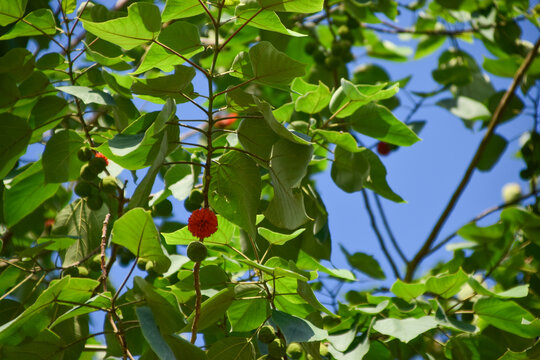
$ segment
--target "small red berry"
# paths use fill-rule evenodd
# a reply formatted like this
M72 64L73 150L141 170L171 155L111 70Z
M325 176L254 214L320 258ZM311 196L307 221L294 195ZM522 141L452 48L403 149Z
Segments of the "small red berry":
M224 116L222 116L216 117L217 122L214 125L219 128L225 128L231 125L236 122L239 119L237 118L238 114L234 113L231 113ZM220 118L227 118L223 120L219 120Z
M391 148L389 144L384 142L379 142L377 145L377 150L379 154L384 156L388 155L391 151Z
M106 162L106 165L109 165L109 162L106 156L103 154L99 152L98 151L95 155L95 157L99 158L103 158Z
M192 234L194 236L200 239L203 239L208 237L215 233L218 225L217 218L213 211L207 208L202 208L194 211L191 215L188 220L188 229Z
M44 224L45 227L52 227L55 223L55 219L53 218L48 218L50 219L45 219Z

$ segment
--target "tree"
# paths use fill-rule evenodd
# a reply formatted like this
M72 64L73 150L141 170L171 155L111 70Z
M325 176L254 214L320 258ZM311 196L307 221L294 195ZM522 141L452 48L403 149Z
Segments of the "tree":
M96 2L7 0L0 3L0 153L1 194L0 221L0 359L295 359L540 359L539 320L540 205L537 180L540 173L540 136L538 132L540 85L539 41L525 42L521 27L527 22L538 28L539 7L524 1L419 1L404 5L392 0L215 0L119 1L110 9ZM390 230L379 199L403 202L386 181L387 171L380 157L416 143L424 122L414 121L414 114L432 98L478 133L479 145L451 199L414 257L407 260L391 231L388 239L378 227L377 218ZM378 261L365 253L347 253L348 270L324 265L332 254L328 215L317 189L315 174L329 170L336 185L347 193L362 193L368 215L395 278L392 287L361 291L354 285L359 274L376 279L385 278ZM496 128L521 114L533 117L533 124L523 139L519 155L525 164L519 176L530 183L530 191L522 195L514 185L505 189L506 202L482 214L443 240L439 235L474 172L492 170L509 142ZM430 72L440 87L432 91L408 90L408 78L392 82L383 66L372 64L353 70L357 50L371 57L406 63L411 59L395 42L400 34L408 34L416 45L415 59L439 52L438 66ZM454 246L451 260L419 273L420 262L458 236L468 241ZM474 40L494 56L480 64L459 45ZM401 93L410 96L415 105L403 121L392 113L401 107ZM193 213L186 225L175 220L173 201ZM495 89L488 76L511 78L507 89ZM412 27L398 25L399 13L413 15ZM488 227L476 223L492 212L500 217ZM186 118L183 110L187 105L199 110L200 118ZM158 105L158 111L142 111L142 100ZM111 272L122 266L128 273L120 277ZM397 259L389 255L389 245L401 255ZM330 304L320 302L323 294L331 296ZM132 276L138 267L145 276Z

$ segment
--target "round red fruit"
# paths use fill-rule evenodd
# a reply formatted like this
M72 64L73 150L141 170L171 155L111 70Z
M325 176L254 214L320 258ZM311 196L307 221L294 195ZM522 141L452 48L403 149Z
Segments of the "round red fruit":
M217 218L213 211L207 208L204 208L193 211L191 215L188 220L188 229L192 235L200 239L203 239L208 237L215 233L217 230L218 225Z
M389 144L384 142L379 142L377 145L377 150L380 155L384 155L385 156L389 154L391 152L391 148Z
M103 154L99 152L98 151L95 155L96 158L102 158L106 161L106 165L109 165L109 162L106 156Z

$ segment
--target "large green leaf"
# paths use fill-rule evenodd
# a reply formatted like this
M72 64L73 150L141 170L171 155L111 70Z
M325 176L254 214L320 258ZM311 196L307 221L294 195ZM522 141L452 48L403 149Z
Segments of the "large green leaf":
M175 72L171 75L158 76L154 74L153 76L144 78L136 78L131 88L132 92L142 98L154 102L161 103L165 103L168 98L172 98L178 103L183 103L188 101L183 94L193 99L195 96L192 92L191 82L195 75L195 69L191 67L187 67L179 65L175 67Z
M201 305L201 312L198 324L198 330L201 331L213 325L218 321L222 319L230 305L233 303L235 295L234 289L230 288L225 288L204 301ZM192 326L193 321L195 314L194 310L188 318L188 322L182 331L190 331Z
M145 306L136 307L137 317L141 326L141 330L145 339L156 354L160 360L172 360L176 359L175 355L161 334L155 319L149 307Z
M60 184L46 184L41 161L33 164L33 165L13 180L9 188L5 189L3 202L4 212L4 219L6 226L11 227L38 208L41 204L54 195L60 186Z
M166 48L156 43L152 43L145 54L141 63L134 74L140 74L153 68L157 68L165 72L169 72L174 70L174 66L184 63L183 59L176 54L179 54L188 59L203 50L199 36L198 30L196 26L190 23L182 21L177 21L164 28L159 35L158 41L166 46ZM171 52L167 48L172 49L175 53ZM177 35L182 33L182 36Z
M403 146L409 146L420 140L416 134L406 125L400 121L386 107L374 103L370 103L357 110L351 117L350 121L353 129L363 134L394 145Z
M269 311L269 305L267 299L260 299L238 300L231 305L227 311L227 315L231 325L231 331L238 332L250 331L260 326L267 318Z
M273 144L280 138L276 134L264 119L259 119L247 118L242 121L237 131L239 141L244 148L246 150L260 158L269 161ZM259 159L255 158L256 162ZM266 166L268 164L262 164Z
M486 120L490 118L491 114L488 108L482 103L474 99L464 96L460 96L455 99L445 99L441 100L436 104L446 109L456 116L462 119L471 121L476 120Z
M340 146L336 146L334 153L334 159L331 170L331 176L335 183L343 190L349 193L359 191L363 189L370 173L370 162L366 157L364 152L351 152L344 149Z
M303 232L304 232L305 228L299 229L290 234L284 234L280 233L261 227L260 226L257 230L259 234L264 238L270 243L274 245L282 245L291 240L295 238Z
M22 37L40 35L54 35L56 32L56 24L53 13L50 9L40 9L33 11L24 17L23 20L19 21L4 35L0 36L0 40L7 40Z
M321 11L323 7L323 0L258 0L262 8L271 10L275 11L288 12L313 13Z
M374 257L361 252L357 252L353 254L349 254L344 247L340 247L346 256L348 262L352 267L373 278L378 279L385 279L385 275L382 269L377 261Z
M457 273L429 277L425 284L427 291L440 295L444 298L449 298L453 296L459 292L464 284L466 283L469 277L463 270L459 269Z
M163 22L167 22L171 20L179 19L194 16L199 14L204 13L204 9L201 5L200 0L167 0L167 1L163 10L162 17Z
M261 9L256 0L251 0L250 2L244 3L236 7L235 15L236 17L236 24L241 26L246 23L250 26L264 30L276 32L287 35L296 36L305 36L305 35L286 28L283 24L278 16L274 11Z
M35 59L31 52L23 48L12 48L0 58L0 73L3 77L8 76L17 82L21 82L30 76L34 70L35 63Z
M372 328L383 334L397 338L403 342L407 343L425 332L437 327L438 323L434 316L426 316L419 318L414 318L398 319L392 318L377 320Z
M390 290L397 296L407 301L409 301L423 294L426 290L425 284L421 283L406 283L398 279L392 286Z
M76 97L83 101L86 104L94 103L100 105L115 105L113 97L109 94L103 91L83 86L60 86L56 88L56 89Z
M84 27L87 31L101 38L114 44L118 45L127 50L137 47L155 39L159 32L161 27L161 20L159 8L153 4L137 2L128 7L128 13L126 17L122 17L102 22L94 22L89 20L81 19Z
M387 171L385 167L380 159L375 153L368 149L364 148L362 150L365 157L369 162L369 174L368 178L364 182L364 187L369 189L386 198L393 201L398 203L405 202L402 198L391 189L386 180Z
M290 131L277 121L272 111L271 105L266 102L262 101L255 97L254 99L267 124L274 133L280 137L287 140L300 144L309 145L309 141Z
M189 342L179 335L166 335L165 339L170 347L173 351L177 359L203 360L207 360L208 359L205 351L204 351L197 346Z
M26 151L32 132L31 128L28 125L23 119L8 113L0 114L0 178L4 178L10 171L18 160Z
M135 208L126 213L114 223L112 234L112 242L125 247L131 252L140 258L149 261L153 261L155 269L158 273L163 273L167 271L171 263L169 259L163 252L161 247L159 235L149 211L139 208Z
M238 337L226 337L213 344L208 351L208 360L255 360L256 356L256 353L252 343L249 339Z
M108 211L107 207L103 207L97 211L93 211L88 208L85 201L79 199L69 204L59 212L55 220L55 224L52 230L52 235L59 236L66 236L77 240L68 248L63 256L63 266L70 266L83 259L99 247L102 232L103 222Z
M331 94L329 88L323 83L319 81L319 85L313 90L307 92L298 97L295 101L295 110L311 114L319 113L320 112L327 107L330 102L331 98Z
M484 297L478 300L474 305L473 309L476 315L489 324L500 329L525 338L535 338L540 336L540 325L535 317L529 312L514 302L505 299L489 298Z
M291 58L284 53L277 50L270 42L263 41L250 48L248 58L245 53L240 53L233 62L231 75L243 78L246 80L253 80L265 85L276 86L288 85L294 78L305 75L305 65Z
M23 17L26 8L27 0L12 0L8 1L4 1L0 2L0 26L5 26L13 22L14 22Z
M285 337L286 343L297 342L307 342L320 341L326 339L328 335L327 331L314 326L311 322L296 316L277 310L273 310L272 313L271 321L277 325Z
M45 148L42 159L46 183L60 183L77 179L79 177L80 169L83 164L77 157L77 152L84 144L84 139L76 132L72 130L58 131L54 136L49 139Z
M252 159L247 155L239 152L231 151L220 158L219 163L214 163L211 169L211 179L209 189L209 199L210 205L218 213L227 219L243 228L253 239L257 235L255 225L261 190L261 181L258 167Z

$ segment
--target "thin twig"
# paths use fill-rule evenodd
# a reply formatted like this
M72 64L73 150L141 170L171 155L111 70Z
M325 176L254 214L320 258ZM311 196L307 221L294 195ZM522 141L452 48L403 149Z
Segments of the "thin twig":
M397 252L406 265L408 261L402 250L399 245L395 237L387 219L386 215L381 203L379 196L376 194L374 194L376 204L379 211L380 216L383 222L383 224L387 232L391 242Z
M105 217L103 223L101 241L100 245L101 251L100 256L101 272L101 278L103 290L105 292L107 292L107 279L108 275L106 265L106 256L105 252L107 240L108 223L111 215L109 211Z
M197 262L194 266L193 272L194 278L194 286L196 295L195 310L195 314L193 320L191 331L192 331L191 338L191 343L194 344L197 338L197 333L198 323L200 316L200 311L202 300L202 296L200 287L200 283L199 274L201 262Z
M445 208L422 247L408 265L406 274L405 281L410 282L417 267L429 252L430 249L437 236L456 204L460 196L469 182L478 162L479 161L501 118L504 111L509 104L513 96L515 91L523 77L535 58L540 46L540 38L539 38L517 71L511 84L501 99L493 114L486 132L474 156L464 174L460 182Z

